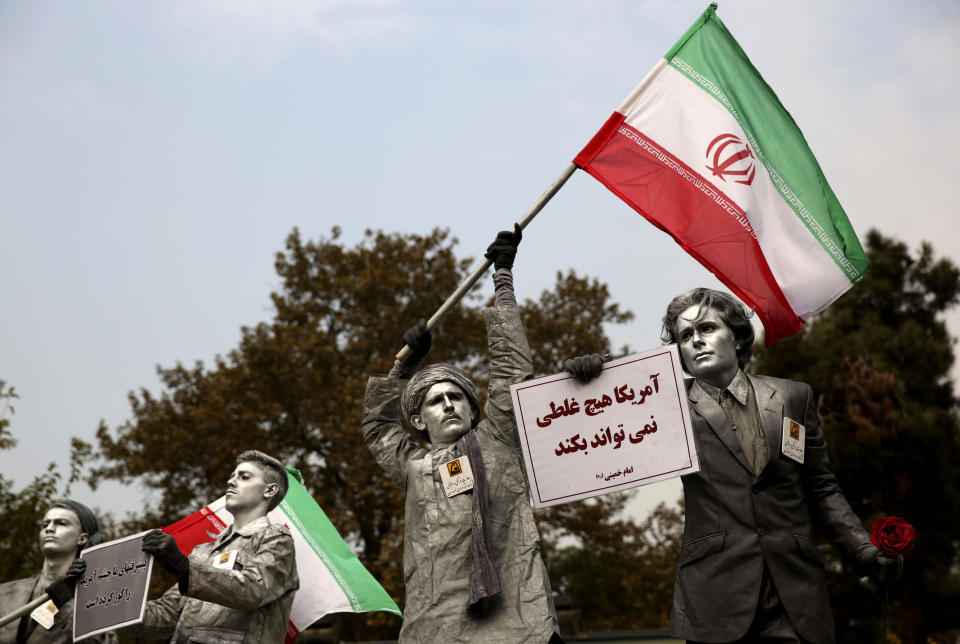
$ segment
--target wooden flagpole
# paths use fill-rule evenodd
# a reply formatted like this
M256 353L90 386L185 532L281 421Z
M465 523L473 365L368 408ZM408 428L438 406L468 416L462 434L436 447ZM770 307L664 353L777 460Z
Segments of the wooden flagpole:
M434 314L427 320L427 329L433 329L441 318L461 300L471 288L483 275L492 264L491 259L483 258L482 262L448 298ZM577 167L572 162L544 193L540 197L517 224L523 230L560 189L573 174ZM396 355L396 359L403 360L411 351L409 346L405 345Z

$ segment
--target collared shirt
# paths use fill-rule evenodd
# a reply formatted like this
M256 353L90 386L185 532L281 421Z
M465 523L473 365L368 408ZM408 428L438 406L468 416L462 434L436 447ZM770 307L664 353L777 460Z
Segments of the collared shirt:
M756 475L760 473L769 460L768 446L759 413L754 389L742 370L738 370L736 375L726 388L722 389L697 379L697 384L707 395L720 404L730 424L730 429L736 433L738 440L746 458Z

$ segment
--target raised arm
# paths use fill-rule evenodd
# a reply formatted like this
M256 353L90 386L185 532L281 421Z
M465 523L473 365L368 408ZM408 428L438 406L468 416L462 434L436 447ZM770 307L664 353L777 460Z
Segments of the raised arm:
M368 380L363 409L362 429L365 442L382 469L399 487L406 488L406 465L410 459L419 457L427 451L415 443L403 428L400 398L405 384L430 349L432 339L423 319L403 335L404 343L411 347L411 351L406 358L397 361L388 376L373 375Z
M512 267L522 235L518 226L514 230L501 232L487 250L486 256L494 261L495 271L493 277L495 288L494 306L484 311L484 319L487 327L489 372L488 392L485 410L486 423L494 437L518 447L518 436L509 385L529 379L533 376L532 358L513 288Z

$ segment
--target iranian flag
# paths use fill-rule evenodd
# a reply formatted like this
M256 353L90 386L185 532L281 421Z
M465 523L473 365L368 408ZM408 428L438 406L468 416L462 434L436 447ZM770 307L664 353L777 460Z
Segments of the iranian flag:
M382 611L402 615L396 604L350 550L320 507L304 487L298 470L288 466L289 489L281 504L267 515L271 522L288 526L294 540L300 587L294 598L286 638L288 644L302 631L328 613ZM212 541L232 523L233 517L225 508L225 496L162 530L175 538L181 551L188 555L196 545Z
M717 16L714 2L628 97L575 159L575 165L588 172L679 244L757 312L764 325L767 345L799 331L809 317L824 309L864 276L870 267L863 248L796 123Z

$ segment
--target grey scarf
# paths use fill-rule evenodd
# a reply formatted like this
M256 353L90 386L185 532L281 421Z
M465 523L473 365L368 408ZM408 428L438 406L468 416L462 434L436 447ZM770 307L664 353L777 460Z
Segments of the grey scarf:
M490 600L501 592L500 578L496 566L489 523L489 503L486 473L481 451L474 431L469 431L457 441L457 446L462 454L468 458L474 475L474 486L472 492L472 512L471 547L469 561L469 598L467 606L468 611L477 615L486 614L490 607Z

